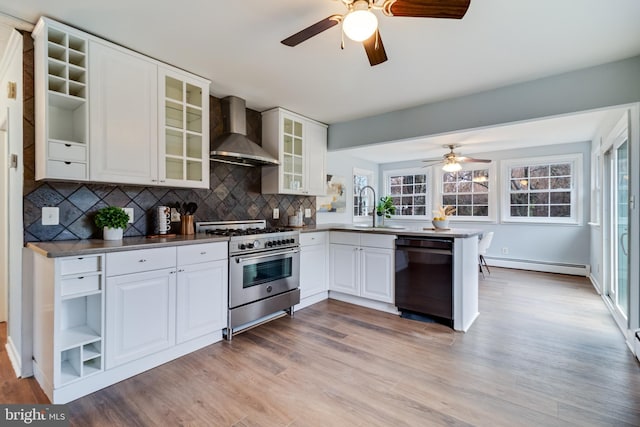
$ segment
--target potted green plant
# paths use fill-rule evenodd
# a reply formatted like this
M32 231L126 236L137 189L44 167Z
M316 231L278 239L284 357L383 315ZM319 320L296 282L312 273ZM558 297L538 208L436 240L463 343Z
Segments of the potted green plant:
M389 196L384 196L386 197L381 197L379 202L376 207L376 214L381 217L381 224L384 224L384 218L390 219L392 215L396 213L396 208L393 204L393 199Z
M103 229L103 240L121 240L123 236L123 231L127 226L129 220L129 216L122 208L110 206L98 210L95 217L95 223L98 227Z

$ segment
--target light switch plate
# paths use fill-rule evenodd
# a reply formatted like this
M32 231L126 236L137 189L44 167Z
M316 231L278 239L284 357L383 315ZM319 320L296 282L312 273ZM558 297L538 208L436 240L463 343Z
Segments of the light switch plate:
M305 211L305 216L306 218L310 218L311 216L311 210L310 208L306 208Z
M128 224L129 223L133 223L134 221L134 209L132 208L123 208L124 211L128 214L129 218Z
M273 219L279 219L279 208L274 208L273 211Z
M43 207L41 217L42 225L59 225L59 207Z

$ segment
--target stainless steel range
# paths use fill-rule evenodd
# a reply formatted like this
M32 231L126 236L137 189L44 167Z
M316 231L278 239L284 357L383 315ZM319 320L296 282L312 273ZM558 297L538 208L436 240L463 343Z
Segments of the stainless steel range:
M227 340L231 340L234 333L260 323L263 320L272 320L270 316L284 311L293 317L294 305L300 303L299 278L299 231L285 228L267 228L265 220L248 220L250 221L200 222L196 223L196 233L200 232L229 237L229 258L228 319L227 328L224 332Z

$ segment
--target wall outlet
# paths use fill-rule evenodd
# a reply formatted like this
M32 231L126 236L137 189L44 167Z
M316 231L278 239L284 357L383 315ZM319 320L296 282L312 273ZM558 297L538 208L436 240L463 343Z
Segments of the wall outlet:
M134 209L132 208L123 208L123 209L127 214L129 217L129 221L127 222L132 224L134 221Z
M311 216L311 210L310 208L306 208L304 212L306 218L310 218Z
M42 225L59 225L59 207L43 207L42 210L41 217L42 221Z
M170 217L171 222L179 222L181 219L180 213L174 208L171 208L171 219Z
M274 208L273 211L273 219L279 219L279 208Z
M509 254L509 250L508 247L503 247L502 249L502 253L503 255L507 255Z

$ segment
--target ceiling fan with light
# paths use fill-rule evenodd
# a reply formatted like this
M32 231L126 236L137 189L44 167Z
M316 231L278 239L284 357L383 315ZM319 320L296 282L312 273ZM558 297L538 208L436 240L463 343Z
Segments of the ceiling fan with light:
M443 163L442 169L447 172L454 172L458 171L462 169L461 163L490 163L492 160L472 158L471 157L461 156L453 151L454 149L460 147L456 145L443 145L444 148L448 148L450 151L443 155L442 159L432 159L424 160L422 161L428 163L424 166L431 166L435 164Z
M383 45L378 27L378 20L374 11L381 11L385 15L391 17L409 17L432 18L462 19L468 9L471 0L341 0L348 10L344 15L334 14L281 41L285 45L293 47L342 22L343 34L357 42L362 42L368 57L371 67L387 61L387 56ZM344 49L344 37L340 46Z

